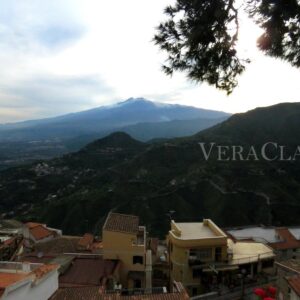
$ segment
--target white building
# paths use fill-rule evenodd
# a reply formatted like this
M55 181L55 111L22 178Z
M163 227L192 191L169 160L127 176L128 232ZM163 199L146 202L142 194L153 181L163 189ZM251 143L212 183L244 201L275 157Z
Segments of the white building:
M53 295L58 288L58 271L59 265L52 265L36 264L26 263L4 262L0 262L0 300L47 300Z

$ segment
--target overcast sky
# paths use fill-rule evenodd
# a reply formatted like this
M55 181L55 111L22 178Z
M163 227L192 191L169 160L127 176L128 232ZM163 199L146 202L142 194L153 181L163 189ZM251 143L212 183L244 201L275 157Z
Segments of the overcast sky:
M243 18L239 48L242 54L252 59L252 63L239 81L239 86L229 98L226 94L204 84L196 85L188 81L183 74L177 74L172 78L165 76L160 69L165 57L151 41L155 32L155 28L164 17L162 13L164 7L174 0L157 0L153 1L137 0L100 1L92 0L0 0L0 123L54 116L118 102L131 97L143 97L156 101L184 104L236 113L249 110L258 106L265 106L281 102L300 102L299 75L300 71L279 60L268 58L256 50L255 41L260 32L249 20Z

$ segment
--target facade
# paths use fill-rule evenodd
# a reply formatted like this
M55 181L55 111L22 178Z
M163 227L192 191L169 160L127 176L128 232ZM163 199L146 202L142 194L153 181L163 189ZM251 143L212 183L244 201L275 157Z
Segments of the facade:
M300 227L273 227L255 226L253 227L244 227L227 230L227 231L234 239L239 241L246 240L251 240L263 243L269 246L274 249L276 256L278 260L293 259L300 258Z
M53 296L50 300L67 300L82 299L105 300L188 300L189 297L181 283L174 282L172 287L172 291L168 291L164 288L154 290L153 293L147 293L145 294L141 293L137 293L130 295L127 291L109 292L102 291L97 288L84 287L82 288L69 288L59 289Z
M280 262L276 262L275 264L277 276L278 298L280 300L284 300L297 299L299 298L294 298L297 296L297 292L298 290L300 292L300 285L298 286L296 282L300 282L298 278L300 277L300 260L298 259L291 259L284 261ZM297 291L297 286L299 288Z
M171 222L171 229L167 237L170 269L170 281L181 281L191 296L212 291L213 287L222 284L229 286L236 281L240 282L236 276L241 273L250 278L254 278L259 273L263 271L273 272L273 263L275 255L271 248L261 243L253 242L235 242L226 235L218 226L208 219L204 219L203 222L193 223L179 223Z
M7 300L47 300L55 293L58 288L58 265L51 265L37 264L23 263L1 262L0 265L0 299Z
M107 218L103 228L102 236L103 258L109 260L120 260L121 264L120 271L120 282L122 287L130 289L137 288L151 288L152 284L151 282L152 274L151 249L147 251L146 244L146 228L142 226L139 226L139 217L114 213L110 213Z

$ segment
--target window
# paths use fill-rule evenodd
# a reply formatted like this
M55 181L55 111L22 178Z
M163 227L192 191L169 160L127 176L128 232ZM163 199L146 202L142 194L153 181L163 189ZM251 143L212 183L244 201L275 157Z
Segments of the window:
M143 256L133 256L133 264L143 264Z
M202 274L202 270L200 269L193 269L193 278L200 278Z
M197 260L204 260L211 259L212 257L212 248L203 248L201 249L191 249L190 252L190 256L193 256L197 258Z
M222 249L221 247L217 247L215 250L215 261L219 262L220 261L222 260Z

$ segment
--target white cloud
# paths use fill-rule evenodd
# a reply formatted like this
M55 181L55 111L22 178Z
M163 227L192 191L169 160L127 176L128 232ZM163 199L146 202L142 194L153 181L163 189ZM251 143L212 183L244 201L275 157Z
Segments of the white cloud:
M240 79L239 86L230 97L205 84L195 85L188 81L183 74L176 74L172 79L161 73L161 65L165 57L151 41L155 32L155 28L164 17L162 12L164 7L173 2L168 0L152 1L130 0L122 1L76 0L22 0L0 0L0 77L0 123L28 118L44 117L116 102L131 97L144 97L159 101L185 104L233 112L243 111L259 106L263 106L285 101L300 101L298 82L300 71L283 62L267 58L256 49L254 42L260 31L246 19L242 20L240 52L254 60Z

